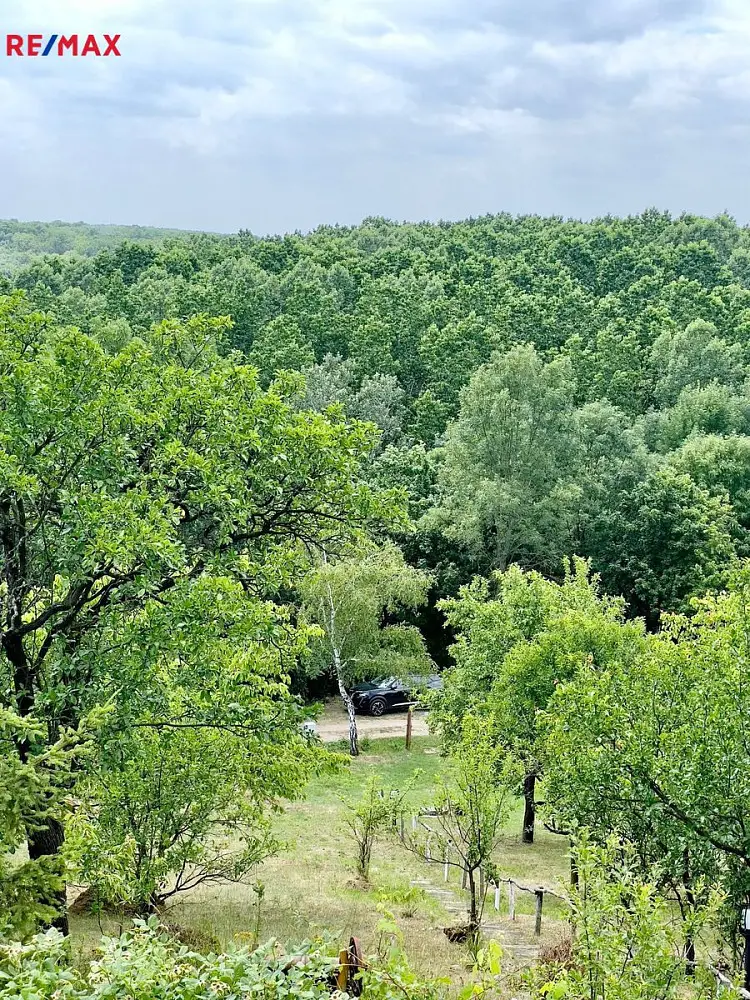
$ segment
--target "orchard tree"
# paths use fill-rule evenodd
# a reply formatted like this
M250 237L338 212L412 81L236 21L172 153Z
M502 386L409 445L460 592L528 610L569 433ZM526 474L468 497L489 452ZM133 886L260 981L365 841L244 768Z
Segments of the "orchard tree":
M475 940L481 924L484 901L480 891L481 871L494 870L494 858L512 802L512 791L515 777L513 764L494 740L492 720L466 715L461 723L457 740L450 750L446 772L438 777L435 792L431 831L404 832L402 839L405 846L423 860L436 864L447 864L465 871L469 892L468 919L468 934Z
M308 619L320 627L322 635L314 651L313 669L330 669L335 677L341 698L348 714L350 751L353 757L359 753L355 707L347 689L353 682L376 674L381 677L424 673L431 666L422 637L415 627L403 624L384 624L384 616L392 615L402 610L415 609L425 603L430 583L430 577L406 563L400 550L392 543L379 548L373 546L353 550L341 558L333 559L323 552L319 562L310 570L302 584L304 610Z
M117 682L103 675L112 659L100 652L120 648L134 656L125 627L156 604L175 611L171 629L201 632L215 613L210 599L190 622L180 620L179 600L204 578L226 579L239 586L250 608L271 598L294 577L300 545L334 551L360 529L399 517L393 494L377 495L358 479L357 462L373 445L369 430L294 409L292 400L299 387L280 382L264 393L258 386L254 370L221 353L228 321L198 317L185 323L170 320L112 355L75 329L59 330L17 296L0 300L0 573L0 666L5 707L36 727L17 741L16 751L22 764L56 743L65 725L76 729L91 706L92 692L119 708ZM212 656L207 653L189 679L200 694L175 723L168 698L162 704L161 724L187 726L226 725L213 690ZM62 849L65 828L56 813L29 825L26 832L30 860L55 855ZM288 694L282 670L274 692L283 706ZM271 627L258 639L273 648L279 637ZM250 708L247 698L236 700L237 723ZM141 664L146 672L160 660L148 653ZM156 679L143 674L143 689L156 688Z
M618 832L639 846L644 861L660 861L667 882L688 904L700 875L719 883L736 905L750 890L750 843L746 821L750 792L746 729L750 707L749 676L750 569L746 565L735 573L728 592L701 601L692 617L671 617L637 657L612 659L603 669L591 664L558 690L550 703L545 732L545 767L548 807L561 823L584 825L603 833ZM737 920L737 905L732 906L731 918Z
M480 581L462 590L458 599L443 602L449 623L457 630L458 639L452 650L457 665L448 672L431 717L448 744L462 716L469 711L492 717L496 742L520 766L523 777L523 843L533 843L537 808L536 783L543 772L539 720L559 684L571 678L584 663L606 664L614 657L631 657L643 642L643 628L639 622L624 623L624 601L601 595L599 581L585 561L578 559L568 565L561 585L545 579L540 574L513 567L493 579L494 596L488 584Z

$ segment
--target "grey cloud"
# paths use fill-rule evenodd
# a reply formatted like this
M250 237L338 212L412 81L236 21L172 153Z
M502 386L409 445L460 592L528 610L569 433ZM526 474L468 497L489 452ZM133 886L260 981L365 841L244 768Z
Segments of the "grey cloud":
M82 65L63 60L0 61L0 97L9 108L0 132L0 162L0 215L72 218L262 231L353 221L371 213L413 218L455 217L505 209L575 215L638 210L649 204L750 215L743 174L750 147L745 128L750 79L745 66L750 12L728 0L397 0L228 0L220 8L184 0L112 0L121 13L123 58ZM11 0L16 12L33 23L33 10L48 5L51 31L65 20L52 0ZM93 23L102 23L102 10L91 5Z

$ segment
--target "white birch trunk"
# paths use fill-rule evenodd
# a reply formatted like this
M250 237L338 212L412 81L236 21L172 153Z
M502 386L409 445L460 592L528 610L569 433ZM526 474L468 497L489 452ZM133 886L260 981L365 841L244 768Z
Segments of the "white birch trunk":
M339 692L347 712L349 723L349 736L350 752L351 756L358 756L359 752L357 721L353 702L346 689L344 684L340 657L338 649L334 647L333 651L334 663L338 684Z

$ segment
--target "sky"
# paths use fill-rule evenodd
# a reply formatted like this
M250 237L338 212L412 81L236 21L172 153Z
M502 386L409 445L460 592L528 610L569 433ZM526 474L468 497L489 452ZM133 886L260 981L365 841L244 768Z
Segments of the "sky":
M287 232L381 216L396 220L455 219L503 211L582 217L639 212L648 207L713 215L726 211L743 223L750 220L750 0L3 0L0 15L0 217L149 225L217 231ZM23 58L5 56L5 33L120 33L120 58Z

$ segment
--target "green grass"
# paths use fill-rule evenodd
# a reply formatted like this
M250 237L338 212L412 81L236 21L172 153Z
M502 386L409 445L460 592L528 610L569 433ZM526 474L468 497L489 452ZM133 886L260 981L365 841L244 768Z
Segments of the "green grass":
M379 842L373 853L370 888L361 886L354 869L355 847L344 825L345 809L340 797L357 798L369 775L378 773L386 786L403 787L420 770L411 799L416 803L430 804L435 778L445 765L431 737L414 738L412 751L405 751L403 739L377 740L365 745L363 754L337 773L319 777L309 784L305 800L290 804L276 822L276 832L287 844L287 850L265 863L256 875L265 887L260 913L260 940L275 938L286 943L299 941L324 928L343 937L360 936L366 949L375 946L380 916L378 889L407 889L412 878L428 878L437 888L444 888L442 865L426 865L393 841ZM252 938L258 916L256 895L250 885L225 885L198 889L172 907L169 918L182 926L212 933L223 945ZM432 897L422 896L413 916L402 916L403 907L391 906L403 931L406 951L415 968L422 973L448 975L459 981L466 969L466 950L449 942L440 928L458 919ZM523 884L552 886L565 882L568 872L567 841L539 829L533 847L520 844L522 809L520 803L513 809L496 860L503 873ZM507 890L499 922L507 925L507 938L532 944L534 897L520 892L517 897L518 920L512 925L507 919ZM94 917L78 917L72 926L80 948L92 945L100 930ZM545 901L544 938L554 934L565 911L551 899ZM452 870L449 885L460 896L458 871ZM488 895L486 918L494 923L499 921ZM110 919L104 930L117 930Z

